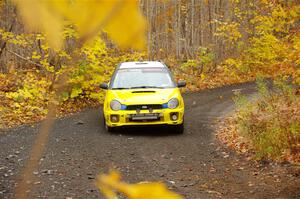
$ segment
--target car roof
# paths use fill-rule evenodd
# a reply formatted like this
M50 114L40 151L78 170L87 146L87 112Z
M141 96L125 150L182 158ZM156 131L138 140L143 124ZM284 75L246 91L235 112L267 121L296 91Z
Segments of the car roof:
M141 62L124 62L120 64L119 69L136 68L163 68L167 67L161 62L157 61L143 61Z

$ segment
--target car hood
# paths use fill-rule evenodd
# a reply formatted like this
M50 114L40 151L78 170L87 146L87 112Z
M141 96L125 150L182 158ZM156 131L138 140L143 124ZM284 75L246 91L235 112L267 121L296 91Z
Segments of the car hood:
M110 90L111 94L111 95L114 99L118 100L123 104L127 105L134 104L162 104L168 102L171 98L176 97L177 97L178 93L179 93L177 88L172 88L170 89L139 89L119 90Z

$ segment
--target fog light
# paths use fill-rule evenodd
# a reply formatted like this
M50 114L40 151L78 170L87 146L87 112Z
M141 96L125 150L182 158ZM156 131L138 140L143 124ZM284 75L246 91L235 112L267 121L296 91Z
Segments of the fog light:
M175 121L176 120L178 119L178 114L176 113L172 113L171 116L171 120Z
M118 122L119 120L119 116L117 115L112 115L110 116L111 122Z

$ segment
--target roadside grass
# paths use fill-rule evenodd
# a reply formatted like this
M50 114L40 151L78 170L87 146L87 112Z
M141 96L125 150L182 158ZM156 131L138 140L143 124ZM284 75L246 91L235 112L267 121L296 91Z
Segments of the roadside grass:
M254 152L254 158L259 160L264 159L269 159L277 161L286 161L300 164L300 97L295 87L283 80L278 80L274 81L274 88L270 89L264 80L260 78L257 81L257 87L259 96L255 101L250 101L243 95L237 94L234 98L237 108L235 115L226 119L219 130L218 137L220 140L228 146L242 153L249 152Z

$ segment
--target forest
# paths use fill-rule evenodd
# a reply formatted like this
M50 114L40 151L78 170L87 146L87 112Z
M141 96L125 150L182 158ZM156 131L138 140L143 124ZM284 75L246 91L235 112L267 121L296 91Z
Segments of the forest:
M236 112L219 124L217 138L228 147L240 153L252 153L255 160L271 160L277 162L287 161L293 164L300 165L300 3L296 0L165 0L120 1L119 6L117 1L76 1L0 0L0 129L7 129L26 124L32 125L36 122L47 120L48 116L62 117L92 107L98 107L103 101L105 92L99 88L100 83L108 82L116 66L121 62L128 61L159 60L164 62L171 70L176 80L187 80L187 87L182 90L187 93L194 92L247 82L256 82L258 97L251 101L237 90L233 99L236 105ZM116 184L118 173L103 177L104 181Z

